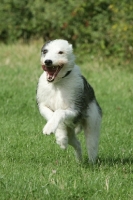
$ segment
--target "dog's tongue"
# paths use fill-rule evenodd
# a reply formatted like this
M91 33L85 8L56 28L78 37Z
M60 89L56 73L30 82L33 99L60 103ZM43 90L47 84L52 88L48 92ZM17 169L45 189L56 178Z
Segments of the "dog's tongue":
M54 80L61 68L62 67L57 66L59 67L49 67L42 65L43 70L47 72L47 80L50 82L54 81Z
M54 80L56 76L55 71L47 71L47 80L51 82Z

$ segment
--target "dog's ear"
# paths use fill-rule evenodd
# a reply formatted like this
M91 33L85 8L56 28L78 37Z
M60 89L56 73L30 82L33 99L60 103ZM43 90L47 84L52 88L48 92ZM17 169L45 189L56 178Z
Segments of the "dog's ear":
M69 44L70 49L73 50L73 45L71 44Z
M52 41L50 40L46 42L41 49L41 51Z

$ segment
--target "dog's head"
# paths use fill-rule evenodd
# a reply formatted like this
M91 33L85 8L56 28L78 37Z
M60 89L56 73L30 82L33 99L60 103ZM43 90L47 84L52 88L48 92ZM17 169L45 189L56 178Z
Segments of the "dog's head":
M68 43L68 41L62 39L58 39L56 40L50 41L45 44L44 45L41 50L41 64L43 69L46 73L47 81L50 82L56 82L63 78L64 77L73 69L74 65L74 57L73 52L72 45Z

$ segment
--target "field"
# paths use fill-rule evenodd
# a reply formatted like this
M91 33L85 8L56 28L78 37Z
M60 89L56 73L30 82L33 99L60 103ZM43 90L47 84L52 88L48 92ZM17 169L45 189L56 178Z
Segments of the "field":
M0 199L3 200L36 200L127 200L133 200L133 70L126 65L121 66L118 62L111 62L102 60L92 57L86 57L81 65L82 72L95 89L97 98L103 110L103 117L99 150L99 155L97 163L93 165L88 164L87 160L87 156L83 134L78 135L81 142L83 150L83 163L79 164L75 160L72 147L70 147L65 151L61 150L55 142L54 135L48 136L43 136L42 131L45 121L40 115L36 103L36 90L38 78L42 72L40 64L40 53L41 43L35 43L31 45L23 45L19 44L13 45L0 45L0 133L0 139L1 143L0 148Z

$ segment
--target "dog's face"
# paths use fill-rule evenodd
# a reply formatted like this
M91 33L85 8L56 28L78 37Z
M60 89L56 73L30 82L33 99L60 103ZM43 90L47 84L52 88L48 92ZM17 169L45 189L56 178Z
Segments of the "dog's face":
M48 42L42 47L41 52L41 64L43 69L46 73L47 81L50 82L56 82L63 78L69 71L71 71L74 66L74 57L73 52L72 45L68 43L68 41L60 39L58 39L56 40L50 41Z

